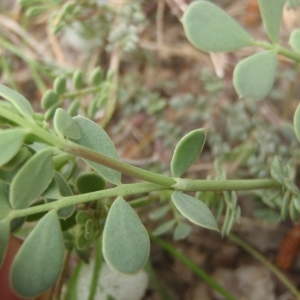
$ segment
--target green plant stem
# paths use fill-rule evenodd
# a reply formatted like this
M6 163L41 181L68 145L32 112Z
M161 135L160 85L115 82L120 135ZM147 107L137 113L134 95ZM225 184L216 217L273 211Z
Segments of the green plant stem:
M99 237L97 243L96 241L95 254L95 260L93 272L90 289L89 292L88 300L94 300L97 288L99 281L100 273L103 259L102 256L102 237Z
M104 155L81 146L74 143L69 142L64 146L62 150L68 153L96 162L125 174L147 181L161 185L164 185L169 187L176 183L174 179L170 177L165 176L150 172L136 167L117 160L111 158Z
M274 45L266 42L256 41L254 42L254 46L256 46L262 48L266 50L273 50L282 55L298 63L300 63L300 55L283 47L279 45Z
M55 286L54 296L54 300L58 300L61 299L61 295L62 289L67 272L69 263L70 261L71 256L71 252L68 250L66 250L65 255L64 262L61 274L60 275Z
M109 189L78 195L66 197L63 197L56 201L45 204L22 209L16 210L11 210L8 216L11 220L16 218L38 213L53 210L51 209L57 210L72 205L98 200L109 197L126 196L143 193L147 193L155 191L169 190L173 190L173 187L155 184L156 183L143 183L125 184ZM248 188L256 189L267 188L272 188L281 186L271 180L224 180L198 180L198 191L209 191L232 190L243 190L247 186L247 182L249 183ZM191 189L185 188L184 191L195 191L195 189ZM180 187L178 190L182 190Z
M147 193L153 191L157 191L166 189L167 187L151 183L137 183L131 184L121 185L117 187L85 194L78 195L66 197L63 197L56 201L48 203L42 205L34 206L28 208L16 210L11 210L8 216L9 219L13 219L37 213L53 210L58 210L61 208L76 204L88 202L110 197L125 196L142 193Z
M79 90L75 92L70 93L66 93L60 96L63 99L72 98L84 95L96 93L100 91L101 91L102 87L101 85L99 86L86 88Z
M84 264L85 263L81 260L79 260L68 282L67 289L64 296L64 300L68 300L73 299L71 300L76 300L78 299L77 294L77 287L79 279L81 268Z
M300 293L297 289L291 282L278 268L265 258L262 254L247 243L237 236L233 234L229 234L228 238L235 243L241 247L266 266L290 291L298 298L296 299L300 299Z
M20 115L16 114L5 108L1 107L0 113L0 117L1 116L29 130L31 134L33 134L37 136L48 144L52 145L58 148L62 148L64 144L64 140L63 140L56 136L50 133L44 129L40 127L31 119L26 119Z
M260 179L238 180L202 180L182 179L176 178L177 183L171 187L175 189L183 191L227 191L248 190L259 189L272 188L276 188L281 187L281 184L276 181L272 179Z
M173 256L184 264L199 277L204 281L211 287L216 291L225 297L225 299L230 300L237 300L232 294L221 286L210 276L203 270L200 268L191 260L177 249L169 243L158 237L150 235L151 240L158 244L159 245Z

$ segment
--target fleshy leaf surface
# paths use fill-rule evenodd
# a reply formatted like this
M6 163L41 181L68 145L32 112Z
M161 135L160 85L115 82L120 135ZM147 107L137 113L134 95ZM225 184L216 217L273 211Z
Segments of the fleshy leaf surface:
M265 29L270 39L273 43L277 43L281 24L284 5L286 1L287 0L258 0L260 11Z
M45 291L55 283L59 276L62 268L64 256L64 251L63 238L58 217L55 211L51 211L42 218L31 232L19 250L13 262L11 269L11 284L14 291L19 295L23 297L33 298Z
M54 174L54 170L52 158L52 149L44 149L31 157L21 168L14 178L11 184L10 193L10 202L11 206L15 209L26 208L34 201L36 197L40 196L46 189L50 183L52 179Z
M21 147L26 134L25 130L20 128L15 128L17 129L9 129L0 131L0 166L4 165L6 163L15 156L20 149Z
M150 244L148 233L134 210L122 197L118 197L112 205L109 211L103 233L103 254L106 261L111 267L122 273L131 274L138 272L145 264L149 256Z
M71 116L64 110L60 108L59 108L57 109L56 109L53 121L54 128L56 132L61 134L69 138L75 139L79 139L81 136L80 130L78 126Z
M34 111L30 103L24 96L13 90L3 85L0 85L0 96L1 96L13 104L15 108L19 111L19 113L25 117L30 117L31 119L34 112Z
M200 154L203 148L205 141L206 136L204 129L198 129L190 132L183 137L178 143L175 148L171 163L171 170L174 177L180 177L194 162Z
M203 202L196 198L178 191L174 191L172 194L172 200L174 204L180 213L190 221L193 223L198 225L202 227L218 231L218 228L215 219L213 215L209 209Z
M295 29L291 34L289 40L289 42L291 46L295 52L300 53L300 29Z
M107 134L99 125L84 117L79 116L74 118L74 120L77 124L80 130L81 134L81 139L72 140L76 143L83 146L114 159L119 160L119 157L113 144L110 138ZM118 186L121 182L121 173L112 169L106 167L92 161L84 159L84 161L98 173L106 180Z
M253 45L253 40L251 36L233 19L221 9L217 6L207 1L196 1L189 5L189 6L185 12L182 20L185 33L189 41L197 48L203 51L210 52L223 52L236 50L245 47Z
M260 100L267 96L271 89L273 85L275 77L276 69L277 62L276 55L273 51L267 51L258 53L245 59L238 63L234 70L233 79L233 83L236 90L240 98L241 97L256 100Z

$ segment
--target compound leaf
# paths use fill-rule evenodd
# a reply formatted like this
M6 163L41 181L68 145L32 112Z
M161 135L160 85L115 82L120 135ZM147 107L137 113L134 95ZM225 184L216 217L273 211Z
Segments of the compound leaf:
M118 155L112 141L105 131L97 124L86 118L78 116L73 119L77 124L80 130L81 134L81 139L72 140L78 144L86 147L101 154L102 154L114 159L119 160ZM84 159L84 161L98 173L106 180L116 185L121 184L121 173L112 169L106 167L92 161Z
M111 267L122 273L131 274L138 272L144 265L148 259L150 246L149 237L147 232L140 220L138 216L128 203L121 197L118 197L112 205L109 211L103 233L103 254L106 261Z
M203 51L221 52L230 51L253 45L253 40L251 36L234 20L221 9L212 3L205 1L196 1L189 5L185 13L182 20L185 32L188 39L195 47Z
M200 226L210 229L219 231L214 217L209 209L203 202L196 198L183 193L178 191L172 192L172 200L174 204L180 213L190 221Z
M235 68L233 76L233 83L236 90L239 96L242 97L251 99L258 100L262 99L267 96L270 91L272 87L274 82L277 62L275 53L271 51L265 51L267 52L258 53L245 59L238 63L238 64Z
M29 101L23 96L17 92L3 85L0 85L0 96L1 96L13 104L15 108L19 111L19 113L25 117L27 117L31 118L34 113L34 111Z
M55 211L51 211L42 218L31 232L21 247L14 260L11 269L11 284L14 291L22 297L34 298L49 288L55 283L59 276L63 265L64 251L63 238L58 217Z
M31 157L21 168L12 181L10 191L10 200L11 206L15 209L25 208L29 206L35 199L43 193L50 183L53 177L54 173L53 163L52 158L52 149L44 149Z
M183 137L178 143L175 148L171 163L171 170L174 177L179 177L190 167L200 154L203 148L205 141L205 137L206 137L204 129L198 129L190 132Z
M26 134L26 131L23 129L17 128L15 129L9 129L1 131L0 132L0 166L4 165L6 163L15 156L20 149L21 147Z
M282 19L283 8L286 1L287 0L260 0L258 1L259 5L260 11L263 21L264 26L268 35L270 39L273 43L277 43L279 34L280 27Z

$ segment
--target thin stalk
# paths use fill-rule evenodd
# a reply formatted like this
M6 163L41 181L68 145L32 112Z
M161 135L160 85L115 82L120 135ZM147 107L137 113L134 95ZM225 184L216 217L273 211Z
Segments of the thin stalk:
M111 158L99 153L71 142L65 145L62 150L68 153L96 162L125 174L147 181L161 185L164 185L169 187L176 183L174 179L170 177L165 176L150 172L136 167L117 160Z
M12 72L11 68L7 60L8 60L5 56L4 54L0 56L3 72L4 73L7 80L10 85L14 90L18 90L17 84L16 83L14 79L13 80Z
M281 187L281 184L276 181L272 179L259 179L237 180L202 180L182 179L176 178L177 183L171 187L175 189L183 191L229 191L248 190L259 189L272 188L276 188Z
M46 85L43 81L41 77L36 69L36 63L29 63L28 66L29 66L31 75L33 80L41 93L42 94L47 90L47 86Z
M83 265L84 264L82 260L79 260L77 264L75 269L72 274L71 277L68 282L67 289L64 296L64 300L68 300L72 299L73 300L77 300L77 286L80 272L81 268Z
M102 263L103 260L102 255L102 237L99 237L97 243L96 242L95 252L96 252L95 256L95 260L92 278L89 294L88 300L94 300L98 284L99 280Z
M52 134L40 127L31 119L26 119L20 115L16 114L5 108L1 107L0 114L0 116L3 116L4 118L9 120L21 126L22 127L27 128L33 134L37 136L43 140L46 144L50 144L58 148L62 148L64 144L64 140L63 140Z
M96 87L91 87L82 89L75 92L70 93L66 93L60 96L63 99L72 98L80 96L89 94L96 93L102 90L102 86L98 86Z
M258 41L254 41L254 46L256 46L262 48L266 50L273 50L282 55L298 63L300 63L300 55L283 47L279 45L273 45L269 43L265 42Z
M88 202L110 197L125 196L142 193L146 193L154 191L164 190L167 188L164 186L158 185L151 183L137 183L131 184L121 185L117 187L85 194L78 195L60 198L59 200L41 205L29 207L30 208L19 209L10 211L8 218L12 220L16 218L47 211L53 210L58 210L61 208L76 204Z
M57 282L55 286L54 296L54 300L58 300L61 299L61 294L63 285L68 268L71 255L71 253L68 249L65 253L64 263L63 266L62 271Z
M152 240L159 245L173 256L184 264L199 277L208 284L212 288L223 296L228 300L237 300L232 294L221 286L210 276L203 270L200 268L191 260L172 245L160 238L155 236L150 235L151 240Z
M243 240L237 236L231 233L228 237L229 239L241 247L266 266L290 291L298 298L296 299L300 299L300 293L290 280L274 265L269 261L258 251L251 246Z

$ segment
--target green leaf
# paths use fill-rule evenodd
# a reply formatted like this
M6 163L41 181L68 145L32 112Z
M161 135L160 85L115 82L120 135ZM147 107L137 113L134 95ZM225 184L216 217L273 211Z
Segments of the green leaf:
M289 40L289 42L292 48L295 52L300 53L300 29L295 29L291 34Z
M176 222L175 220L170 220L161 224L157 227L155 229L152 233L154 236L164 235L163 234L170 232L173 228L175 226Z
M192 227L189 225L183 222L179 222L176 226L173 234L173 238L176 242L178 240L182 240L184 239L189 235L192 230Z
M182 20L185 32L188 39L195 47L203 51L222 52L231 51L253 45L253 40L251 36L234 20L221 9L210 2L204 1L196 1L189 5L189 6L185 12Z
M148 233L135 212L127 202L122 197L118 197L112 205L109 211L103 233L103 254L106 261L111 267L122 273L132 274L138 272L145 264L148 258L149 254L150 245Z
M198 129L190 132L183 137L178 143L175 148L171 163L171 170L174 177L180 177L194 162L202 151L205 141L205 137L206 137L204 129Z
M296 136L299 142L300 142L300 103L297 107L297 108L294 115L294 128Z
M299 211L298 211L296 206L297 198L295 197L294 196L290 202L289 211L291 219L295 224L299 219L300 215Z
M11 282L13 290L20 296L25 297L32 298L37 296L51 287L55 283L59 276L63 265L64 251L63 239L59 221L55 211L51 211L42 218L31 232L21 247L14 260L11 269Z
M14 129L9 129L1 131L0 132L0 166L4 165L6 163L16 155L20 149L24 140L26 133L27 132L23 129L18 128Z
M77 224L82 225L84 225L88 219L89 220L92 216L87 212L82 210L78 212L76 216L76 220Z
M80 130L78 126L71 116L68 113L68 112L60 108L57 108L55 112L53 123L55 131L59 134L61 134L69 138L75 139L79 139L81 136Z
M5 258L7 249L9 243L10 233L10 221L8 220L0 220L0 260L0 270Z
M166 204L168 205L164 205L160 207L149 213L149 218L152 220L156 220L160 219L166 215L170 210L170 205Z
M26 11L25 15L27 16L25 17L34 17L39 15L43 13L49 9L47 6L41 6L43 5L39 6L29 7Z
M258 1L259 5L260 11L265 29L270 39L273 43L277 43L279 34L280 27L282 19L283 8L286 1L287 0L260 0Z
M14 178L11 184L10 193L10 200L11 206L15 209L19 209L28 207L35 199L43 193L50 183L53 177L54 173L53 163L52 158L52 150L47 148L32 156L21 168L17 174Z
M76 186L80 193L88 193L96 191L103 190L105 187L105 181L102 177L95 173L86 173L77 177L76 182Z
M174 204L181 214L193 223L206 228L219 231L214 217L208 207L201 201L193 197L178 191L174 191L172 194L172 199Z
M34 113L34 111L29 101L23 96L17 92L3 85L0 85L0 96L1 96L13 104L15 108L19 111L19 113L25 117L27 117L31 118Z
M43 96L41 100L41 107L44 109L48 109L55 104L57 104L59 101L59 96L52 90L48 90Z
M81 138L73 141L78 144L86 147L92 150L107 156L114 159L119 160L119 158L113 143L107 134L100 126L88 119L80 116L73 119L79 127L81 134ZM84 161L98 173L106 180L118 186L121 182L121 173L112 169L106 167L92 161L84 159Z
M69 185L62 175L60 173L56 172L54 174L54 178L57 185L59 189L61 196L65 197L72 196L73 194L71 189ZM70 217L73 213L75 209L75 205L72 205L65 207L58 210L57 213L60 219L66 219Z
M73 82L73 84L76 90L77 90L81 89L84 85L84 81L83 72L82 70L79 70L75 71L72 78Z
M27 146L22 146L16 155L10 160L5 164L2 167L4 170L11 171L18 169L20 166L32 156L32 153ZM293 132L294 134L294 131Z
M69 105L68 110L67 110L70 115L70 116L74 117L74 116L78 115L78 110L80 106L80 103L78 97L77 99L73 99L72 103Z
M7 217L11 210L9 203L4 193L0 190L0 221L5 218Z
M271 163L270 173L273 179L274 179L283 185L284 185L284 180L286 176L285 175L285 171L282 165L281 161L280 161L278 156L275 156Z
M241 97L248 98L256 100L260 100L267 96L270 91L272 87L274 82L277 62L276 55L273 51L267 51L258 53L245 59L238 63L234 70L233 79L233 83L236 90L240 98Z
M61 75L57 77L54 81L53 85L53 89L56 94L60 96L61 95L65 93L66 89L66 77L63 75Z
M103 79L103 75L102 70L98 67L94 69L91 75L91 84L97 86L101 83Z
M1 180L6 183L9 184L11 183L16 174L18 170L7 171L3 169L0 169L0 180Z

